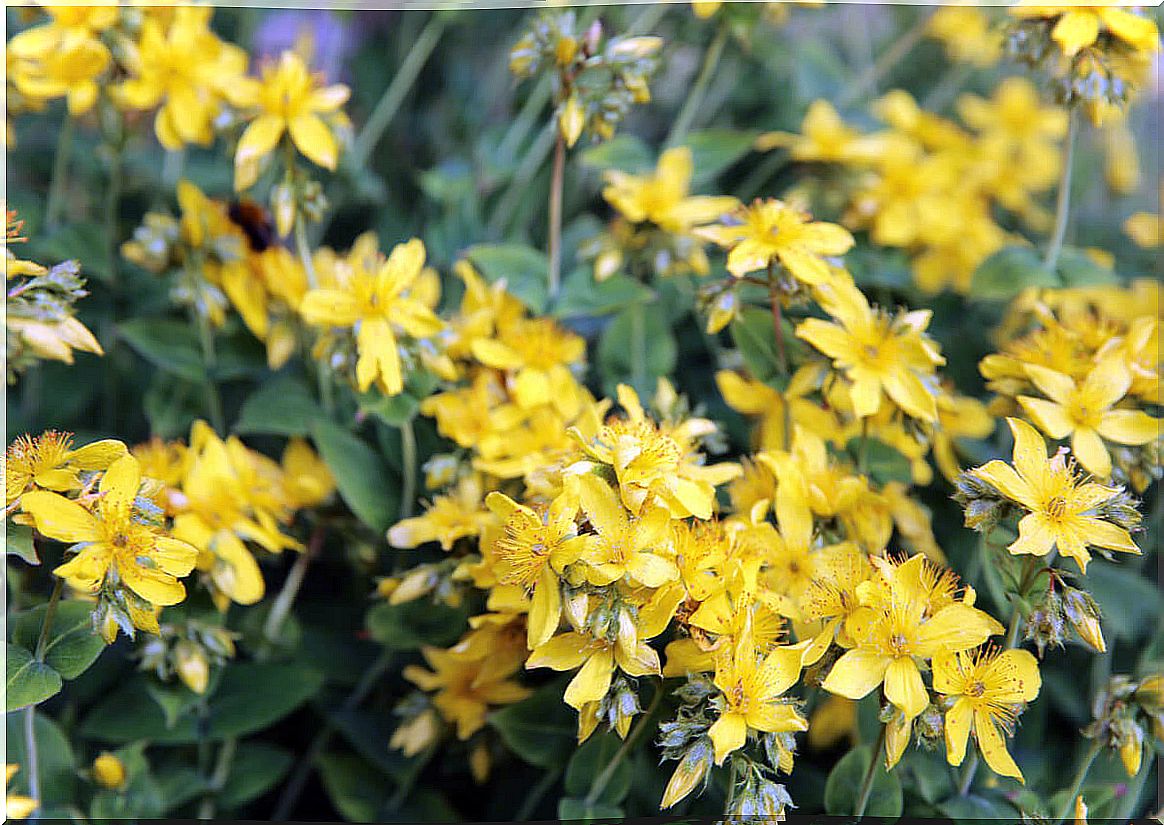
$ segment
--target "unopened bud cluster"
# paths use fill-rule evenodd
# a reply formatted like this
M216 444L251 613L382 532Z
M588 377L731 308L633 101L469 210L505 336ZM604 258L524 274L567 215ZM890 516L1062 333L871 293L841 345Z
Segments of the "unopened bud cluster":
M1093 704L1093 722L1082 731L1085 737L1100 741L1104 746L1117 752L1129 777L1137 775L1141 769L1144 749L1150 737L1158 742L1164 741L1164 675L1152 674L1140 679L1119 675L1112 677L1097 696Z
M205 692L209 684L211 668L222 666L235 655L235 634L220 626L191 621L183 625L161 624L158 636L150 636L139 651L141 670L152 670L162 681L169 681L175 674L193 693L200 694Z

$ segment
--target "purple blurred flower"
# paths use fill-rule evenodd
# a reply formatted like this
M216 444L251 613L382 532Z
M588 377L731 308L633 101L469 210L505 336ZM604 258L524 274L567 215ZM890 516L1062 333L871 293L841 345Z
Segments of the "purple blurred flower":
M351 24L357 17L342 19L327 9L294 9L271 12L265 16L255 32L253 47L260 60L267 58L274 59L284 50L294 49L298 41L305 36L311 37L313 51L310 63L312 69L324 73L329 83L344 80L341 76L348 57L358 44L359 30Z

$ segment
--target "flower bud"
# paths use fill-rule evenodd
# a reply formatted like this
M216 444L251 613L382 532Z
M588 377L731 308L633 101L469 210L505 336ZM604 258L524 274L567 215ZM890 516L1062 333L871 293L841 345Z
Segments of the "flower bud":
M389 597L389 604L398 605L413 601L429 593L437 586L437 575L431 565L421 565L408 573L401 579L398 586L394 589Z
M585 125L585 110L576 95L571 95L567 100L560 115L558 120L560 132L567 146L571 148L575 145L581 134Z
M95 759L92 768L92 774L95 781L103 787L112 790L119 790L125 785L127 773L124 763L114 754L108 752L104 752Z
M426 709L411 719L402 723L393 734L389 742L391 748L400 749L406 757L412 757L424 750L436 740L439 734L439 720L435 711L431 709Z
M709 739L702 737L694 742L680 761L671 777L660 804L660 809L670 808L690 794L701 782L705 782L714 761L714 750Z
M1067 587L1062 598L1063 613L1083 641L1098 653L1105 653L1106 646L1098 616L1098 607L1086 592Z
M566 35L559 38L555 45L555 60L558 66L562 68L567 67L573 63L579 51L579 43L574 37Z
M175 669L182 682L193 692L200 695L206 691L209 679L209 665L205 652L195 644L184 641L176 645L174 651Z
M1142 766L1143 746L1143 731L1139 725L1128 720L1120 733L1119 756L1129 777L1133 777L1138 774Z
M275 220L278 235L284 238L289 235L293 227L296 209L293 190L291 185L287 183L282 183L273 187L270 196L271 210Z

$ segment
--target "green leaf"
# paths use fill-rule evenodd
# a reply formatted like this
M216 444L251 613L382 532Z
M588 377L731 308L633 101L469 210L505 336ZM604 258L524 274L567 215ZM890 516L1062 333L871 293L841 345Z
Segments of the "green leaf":
M121 337L140 355L158 368L196 383L204 383L207 378L195 330L187 323L172 320L152 318L138 318L121 323L118 328Z
M82 265L82 277L92 277L108 282L110 273L107 264L105 229L101 223L78 221L70 223L50 233L30 235L29 260L37 260L48 264L77 259Z
M1056 271L1064 287L1073 288L1077 287L1119 284L1119 277L1112 269L1102 266L1083 250L1072 247L1064 247L1061 251L1056 263Z
M1099 559L1088 565L1086 576L1083 580L1085 586L1100 607L1102 627L1115 639L1130 641L1148 634L1153 628L1158 618L1164 610L1164 598L1157 586L1133 570Z
M750 151L758 133L722 128L712 128L689 133L683 143L691 149L694 170L693 184L697 186L711 182Z
M31 527L15 524L8 518L5 522L6 540L6 554L18 557L30 565L39 565L40 561L33 542L33 531Z
M458 814L439 793L423 788L412 788L405 802L396 808L392 804L397 777L389 776L378 771L363 760L353 755L325 754L319 760L320 776L329 798L344 818L354 822L451 822L459 819Z
M942 814L960 823L967 822L979 822L1005 820L1014 821L1016 813L1013 807L999 801L973 794L969 794L965 796L955 796L937 806Z
M179 681L172 683L163 683L151 680L147 684L146 689L150 696L162 711L167 729L173 729L182 717L199 703L201 697L192 691Z
M859 799L860 791L872 757L870 746L861 746L852 750L840 759L828 776L824 799L826 812L833 815L850 815L855 813ZM887 773L884 767L883 755L879 752L876 756L877 761L871 794L864 812L865 816L888 817L899 817L903 809L903 797L901 785L895 773Z
M377 713L360 709L335 708L321 702L320 710L324 713L340 735L365 759L383 772L391 776L402 776L420 756L406 757L400 749L386 747L399 719L389 716L387 712Z
M35 713L33 727L37 753L40 797L43 813L49 808L74 803L76 776L76 762L68 739L55 721L39 713ZM6 762L21 766L9 784L7 792L24 795L29 793L29 762L26 751L25 727L25 713L19 713L6 716Z
M163 371L157 371L150 378L150 384L142 400L142 407L150 426L151 434L164 439L185 438L193 422L208 415L205 385L184 380Z
M754 307L745 307L729 326L730 336L754 379L769 384L781 384L785 380L781 373L775 334L774 320L771 311ZM798 357L804 346L794 337L791 324L783 318L784 342L788 358Z
M470 247L465 253L466 257L488 282L493 283L504 280L509 293L524 303L530 311L536 314L545 314L548 302L548 281L549 263L547 257L541 252L524 244L506 243L502 244L481 244Z
M1052 287L1060 285L1057 277L1045 268L1037 252L1030 247L1012 246L1000 250L981 262L973 275L970 290L971 297L985 301L1009 301L1025 288L1033 286Z
M648 302L654 296L650 289L624 274L618 273L601 282L596 281L589 267L576 268L566 279L552 314L558 318L569 318L582 316L595 317L615 312L630 305Z
M847 442L846 449L854 465L857 467L863 450L865 455L865 465L868 475L881 486L894 481L909 484L913 482L910 462L904 455L894 448L871 436L863 447L862 442L866 440L861 436L856 436Z
M611 388L618 382L631 383L636 372L635 361L641 357L643 361L644 378L651 382L646 386L634 386L641 393L653 392L654 377L667 375L674 370L678 355L678 347L673 331L667 323L663 310L657 303L629 307L618 314L606 328L599 342L598 357L604 380ZM634 333L641 318L641 337Z
M195 768L184 765L175 765L157 769L155 777L163 802L162 817L200 796L208 789L208 784Z
M564 798L558 801L558 819L565 821L586 821L612 819L622 819L625 815L624 810L619 806L601 802L588 803L582 798Z
M543 769L563 763L576 747L576 722L573 711L561 701L562 687L560 681L543 687L527 699L490 714L488 722L499 734L509 750L527 762Z
M366 621L370 635L379 643L396 650L417 650L423 645L448 646L455 642L465 630L468 614L467 608L455 608L442 604L435 604L424 599L393 606L384 601L370 609Z
M654 168L651 149L639 138L627 133L622 133L613 138L581 151L578 156L583 164L602 171L613 169L633 174L641 174Z
M309 434L314 423L324 417L322 410L304 383L297 379L289 377L279 377L263 384L243 402L234 431L241 434L266 434L288 436L305 436Z
M397 485L377 452L361 439L328 420L320 419L312 425L312 436L321 456L335 477L340 496L360 521L380 535L395 522L397 513Z
M93 629L92 618L93 605L84 601L67 600L59 602L44 652L45 663L55 670L64 679L70 680L78 677L91 665L106 648L104 641ZM15 617L13 624L13 641L29 650L35 648L47 610L47 604L38 606Z
M615 733L608 731L600 735L593 735L584 744L580 746L571 758L565 773L565 791L572 796L581 797L587 796L596 778L609 765L623 743ZM630 789L632 771L629 760L624 759L618 765L597 801L613 806L619 804L625 797Z
M264 794L282 779L292 765L293 757L289 751L262 742L248 742L239 745L232 764L229 778L218 796L220 806L227 809L240 806Z
M231 737L241 737L266 728L288 715L318 692L323 682L322 674L294 664L243 663L231 665L225 669L218 688L209 699L206 718L206 738L215 741ZM182 714L173 728L167 728L162 710L151 698L147 689L147 677L139 676L93 707L83 720L79 730L84 736L108 742L129 742L146 738L158 744L187 744L199 741L199 721L195 710Z
M126 770L126 784L120 789L100 789L95 795L90 806L90 818L96 820L123 820L140 818L151 819L160 817L164 812L165 804L161 786L152 775L144 753L146 742L138 742L114 751L115 756L121 760Z
M10 712L41 703L59 692L62 687L61 675L44 662L37 661L26 648L8 642L6 664L6 711Z

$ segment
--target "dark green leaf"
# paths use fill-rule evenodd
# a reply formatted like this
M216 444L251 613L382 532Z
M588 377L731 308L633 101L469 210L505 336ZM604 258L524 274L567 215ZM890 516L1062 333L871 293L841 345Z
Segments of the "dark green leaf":
M109 281L109 272L105 250L105 232L102 224L94 222L75 221L47 234L30 235L30 258L50 265L69 260L78 260L82 266L82 277L91 277L104 281Z
M531 247L514 243L500 244L482 244L470 247L464 255L489 283L493 283L504 280L508 292L521 301L535 314L543 314L546 310L548 299L548 280L549 264L545 254Z
M33 724L33 733L36 743L38 765L40 800L44 809L74 803L76 777L76 763L69 741L57 723L48 717L36 712ZM25 728L25 713L9 713L6 718L6 763L21 765L19 770L8 785L8 793L29 795L29 761L26 751Z
M150 318L138 318L121 323L118 328L121 336L138 354L159 368L196 383L206 382L206 375L196 333L189 324L173 320Z
M93 631L92 616L93 604L81 601L65 600L58 604L44 652L44 661L64 679L75 679L89 667L105 649L106 645L100 636ZM13 622L13 641L31 651L36 646L47 611L47 605L40 605L18 615Z
M247 742L239 745L232 765L229 778L218 796L220 807L229 809L245 804L267 792L287 773L293 761L291 753L284 749L260 742Z
M36 565L40 564L33 541L33 531L31 527L15 524L9 518L5 521L6 535L6 554L18 557L30 565Z
M315 694L322 685L322 674L291 664L243 663L226 667L218 688L209 700L206 721L206 738L213 740L242 736L264 729L293 711ZM148 696L146 676L134 679L91 709L79 728L86 737L111 742L128 742L147 738L158 744L188 744L199 740L199 726L195 711L184 712L172 728L167 729L161 708Z
M432 603L425 600L417 600L398 605L392 605L385 602L376 605L367 613L367 627L372 638L387 647L398 650L417 650L423 645L447 646L455 642L465 630L468 614L467 609Z
M937 806L942 813L960 823L1005 820L1015 820L1015 811L1013 807L996 800L973 794L969 794L965 796L955 796Z
M626 275L618 273L601 282L596 281L589 267L582 267L573 271L566 279L552 314L557 318L594 317L612 313L633 304L649 302L653 296L651 290Z
M393 806L395 779L380 772L354 755L324 754L319 761L321 778L329 798L345 819L355 822L419 822L423 821L450 822L459 819L457 814L440 794L426 788L413 788L404 802L397 807Z
M974 273L969 294L975 298L987 301L1008 301L1024 289L1033 286L1052 287L1060 285L1057 277L1044 267L1041 259L1036 251L1029 247L1013 246L1002 249L990 256L980 264Z
M667 323L659 303L632 306L619 313L607 327L599 343L598 357L604 379L610 390L619 382L632 383L640 394L654 392L654 377L667 375L674 370L677 359L678 350L673 331ZM649 383L642 385L632 379L641 372L640 377Z
M723 128L713 128L690 133L682 143L691 149L694 170L693 184L697 186L709 183L750 151L757 133Z
M37 661L26 648L8 642L6 661L6 711L9 712L40 703L60 692L62 685L61 676L51 667L43 662Z
M324 417L321 409L308 389L300 380L288 377L279 377L263 384L245 400L233 429L240 434L267 434L289 436L305 436L309 434L314 423Z
M176 765L157 770L155 778L161 793L163 804L162 816L168 814L183 805L201 796L208 786L205 780L194 768L183 765Z
M588 148L579 153L579 158L584 165L603 171L613 169L633 174L639 174L651 170L654 165L651 151L641 139L628 133L622 133L609 140Z
M312 436L321 456L334 475L340 495L351 510L363 523L379 534L387 530L396 520L398 488L376 451L359 438L326 419L320 419L312 426Z
M171 683L163 683L150 680L147 684L146 689L150 696L162 711L167 729L171 729L178 723L181 718L198 704L200 697L179 681Z
M583 797L587 796L597 777L611 762L623 743L622 739L612 732L608 731L601 734L595 734L576 750L567 767L565 775L565 791L572 796ZM629 760L623 759L615 770L597 801L613 806L622 802L630 788L632 771Z
M120 759L126 770L125 786L118 789L101 789L95 795L90 806L90 817L95 820L123 820L140 818L149 819L159 818L164 812L165 805L161 787L152 774L144 753L146 742L138 742L114 751L114 756Z
M1064 247L1061 251L1056 263L1056 271L1064 287L1071 288L1089 286L1119 284L1119 276L1111 269L1101 265L1082 249L1071 247Z
M538 767L547 768L560 764L568 758L576 747L576 721L573 711L561 701L562 684L556 683L544 687L528 698L490 714L487 721L500 735L508 748L522 759Z
M862 436L856 436L848 442L846 449L855 466L859 466L861 456L864 451L864 463L868 475L881 485L896 481L908 484L912 483L912 474L909 460L896 449L875 438L870 437L864 445Z
M1084 584L1101 609L1101 622L1105 631L1118 640L1132 640L1145 635L1149 632L1164 609L1164 598L1157 586L1131 569L1099 559L1089 564Z
M733 341L753 378L764 383L777 384L783 382L775 334L774 320L770 311L754 307L746 307L728 326ZM799 340L794 338L792 329L787 319L783 319L784 343L788 358L799 357L803 347Z
M869 767L872 756L870 747L863 745L852 750L839 761L830 773L825 787L825 810L833 815L850 815L855 813L864 779ZM878 752L871 794L864 812L866 816L895 817L902 815L903 798L901 785L895 773L886 772L882 753Z

